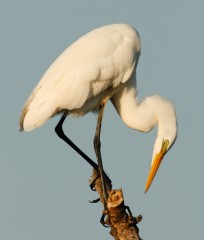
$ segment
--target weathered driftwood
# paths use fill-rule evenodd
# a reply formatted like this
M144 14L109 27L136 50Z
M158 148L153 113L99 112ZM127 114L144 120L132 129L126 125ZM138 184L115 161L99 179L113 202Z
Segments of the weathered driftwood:
M142 220L142 216L134 217L133 217L129 207L125 206L124 202L124 198L123 194L122 189L114 190L112 190L112 186L111 182L106 179L106 186L108 194L107 205L107 210L104 210L103 213L102 220L107 227L108 225L111 229L110 233L114 238L116 240L141 240L140 236L139 235L139 230L137 226L137 223ZM89 181L92 183L94 179L94 186L100 197L100 201L101 201L103 205L103 196L100 178L96 178L97 174L94 168L93 173L93 174Z

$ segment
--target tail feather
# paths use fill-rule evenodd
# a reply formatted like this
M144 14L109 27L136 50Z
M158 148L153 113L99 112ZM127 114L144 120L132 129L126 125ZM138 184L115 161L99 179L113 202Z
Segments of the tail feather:
M42 101L42 98L41 101L34 101L39 99L33 99L33 101L29 101L29 98L28 101L29 103L26 102L21 114L19 123L20 129L18 130L23 131L32 131L32 130L41 126L45 123L54 115L59 112L60 112L59 108L56 107L56 102L55 104L50 100L51 99Z
M26 115L28 110L27 107L24 107L21 113L20 119L19 122L19 130L20 132L24 131L24 127L23 124L24 126L23 122L24 124L24 119Z

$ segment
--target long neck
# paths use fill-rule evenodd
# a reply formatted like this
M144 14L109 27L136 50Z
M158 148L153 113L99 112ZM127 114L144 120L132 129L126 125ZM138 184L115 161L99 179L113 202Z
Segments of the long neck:
M177 124L176 115L174 107L172 103L157 95L152 96L145 98L140 104L137 100L136 96L135 79L133 79L123 85L119 91L114 95L112 96L111 100L116 110L126 125L130 127L139 131L146 132L152 129L156 125L158 124L158 130L157 135L154 146L152 162L153 162L154 157L161 149L162 144L163 140L168 140L169 144L168 149L172 146L176 138L177 134Z
M157 108L156 103L154 99L156 96L146 98L143 102L139 103L137 100L136 95L136 90L134 84L130 82L122 88L113 96L111 100L116 110L126 125L130 127L139 131L146 132L152 129L158 122L157 110L155 109Z

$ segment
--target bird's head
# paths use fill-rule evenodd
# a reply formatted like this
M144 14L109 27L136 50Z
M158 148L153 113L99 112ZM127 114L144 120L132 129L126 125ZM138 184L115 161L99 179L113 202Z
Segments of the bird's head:
M152 161L150 171L147 180L145 188L145 193L147 192L156 174L163 159L165 155L170 149L173 145L177 137L177 123L175 110L171 102L162 100L164 108L162 107L158 113L158 135L155 142L154 147L152 158Z

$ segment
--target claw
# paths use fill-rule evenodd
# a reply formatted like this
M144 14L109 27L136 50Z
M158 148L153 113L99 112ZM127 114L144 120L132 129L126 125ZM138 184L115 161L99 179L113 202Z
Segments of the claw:
M107 228L110 227L109 225L105 223L105 218L107 214L105 213L103 213L101 217L100 222L103 226Z
M89 200L90 203L96 203L100 201L100 198L98 198L96 199L91 201Z
M129 206L124 205L125 208L128 212L131 218L133 218L132 212L131 211L129 207Z
M95 181L97 180L94 180L89 186L92 191L96 191L95 186Z
M96 177L95 175L95 177L89 185L89 187L90 187L92 191L96 191L95 187L95 183L96 181L100 176L98 173Z
M96 181L100 176L99 170L94 169L95 172L93 176L91 177L94 178L89 185L89 187L90 187L92 191L96 191L95 187L95 183ZM106 173L104 171L104 175L106 180L109 184L111 186L113 185L110 183L112 183L110 179Z

